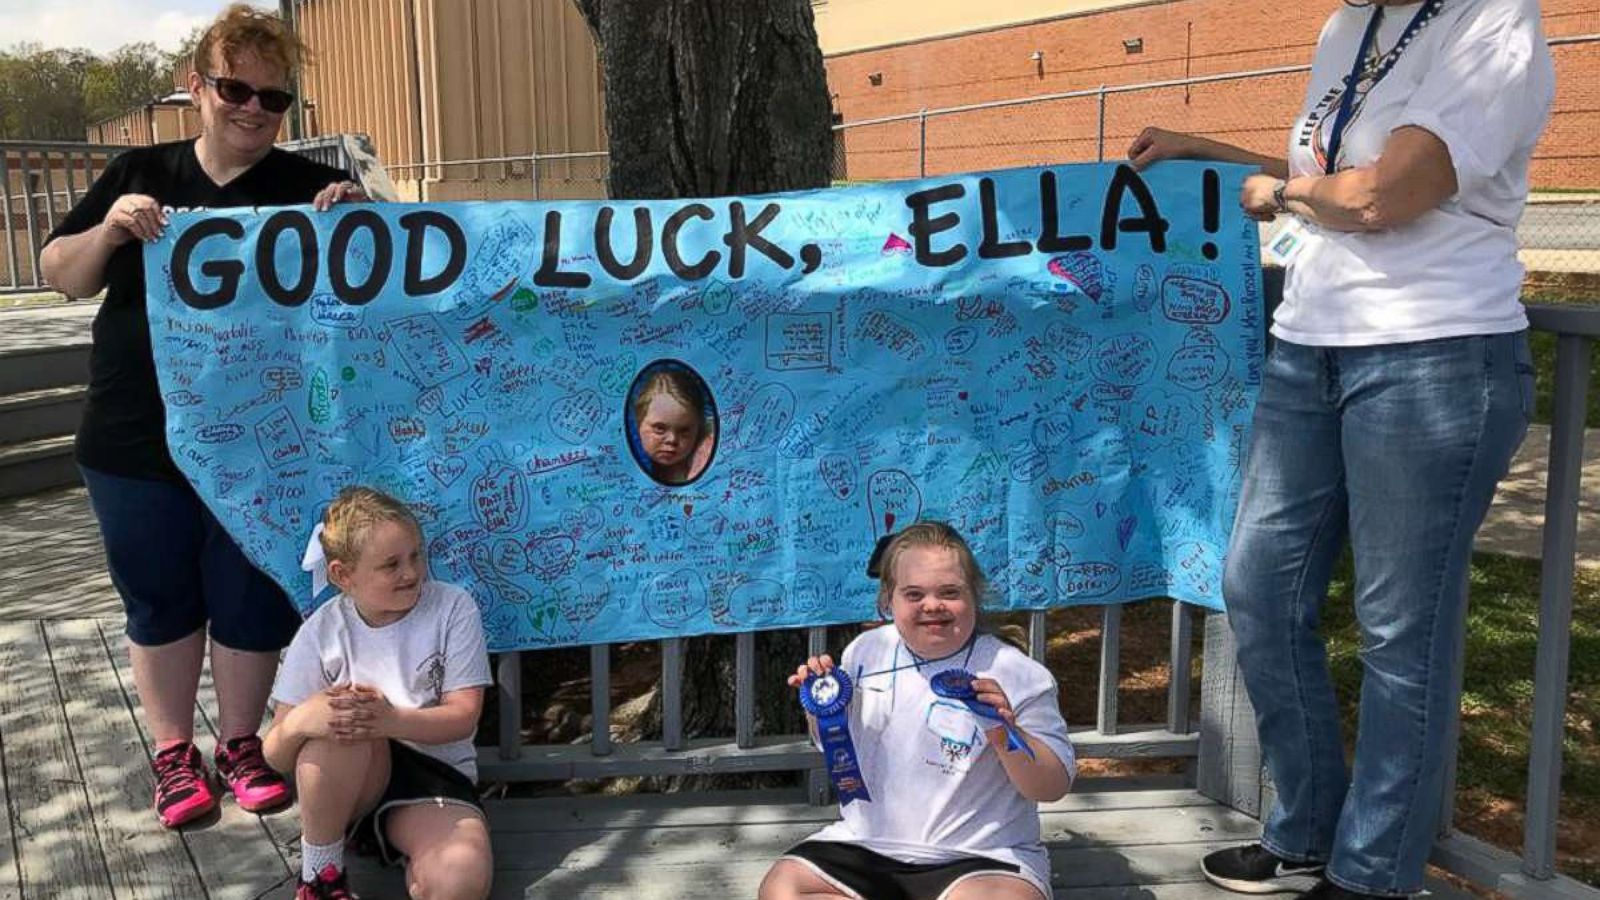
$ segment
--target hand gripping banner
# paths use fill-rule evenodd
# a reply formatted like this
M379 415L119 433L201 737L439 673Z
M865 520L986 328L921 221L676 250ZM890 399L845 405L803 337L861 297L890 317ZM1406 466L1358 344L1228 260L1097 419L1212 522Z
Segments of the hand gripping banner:
M175 460L243 549L307 611L320 601L299 561L322 508L343 485L366 483L409 501L422 520L433 577L464 585L480 603L493 650L504 650L870 619L876 584L860 574L877 537L923 518L947 519L974 544L1002 608L1023 609L1168 596L1215 608L1263 351L1258 231L1234 201L1246 168L1169 162L1142 173L1114 164L1026 169L788 194L706 200L385 204L175 213L164 239L145 248L151 334Z

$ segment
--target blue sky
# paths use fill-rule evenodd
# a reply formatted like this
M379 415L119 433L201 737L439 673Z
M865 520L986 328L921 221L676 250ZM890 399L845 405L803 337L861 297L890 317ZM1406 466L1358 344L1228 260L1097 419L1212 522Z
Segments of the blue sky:
M0 49L22 42L37 42L49 47L82 47L102 54L128 43L148 40L164 50L172 50L195 26L207 23L228 4L224 0L55 0L0 0ZM253 0L253 5L277 8L276 0Z

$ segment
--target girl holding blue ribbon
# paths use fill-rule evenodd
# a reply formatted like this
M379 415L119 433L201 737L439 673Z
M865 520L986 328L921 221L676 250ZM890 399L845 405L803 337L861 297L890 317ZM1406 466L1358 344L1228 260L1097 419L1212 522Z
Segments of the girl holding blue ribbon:
M894 626L869 630L847 645L837 666L827 654L810 659L787 679L800 693L841 799L841 819L790 850L768 873L760 889L761 900L820 897L908 900L1003 898L1038 900L1050 897L1049 860L1040 838L1038 803L1058 800L1070 787L1077 766L1051 672L1010 643L979 627L978 609L986 588L983 574L966 542L947 524L921 521L893 537L882 554L879 608Z

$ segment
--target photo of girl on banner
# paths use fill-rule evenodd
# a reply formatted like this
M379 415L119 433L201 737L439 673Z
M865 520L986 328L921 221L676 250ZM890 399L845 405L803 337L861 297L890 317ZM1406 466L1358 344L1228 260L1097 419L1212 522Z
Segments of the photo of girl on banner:
M636 378L630 389L624 418L631 452L640 469L660 484L677 486L694 482L706 470L714 454L717 441L717 413L714 401L704 380L689 366L677 360L658 360L645 367Z

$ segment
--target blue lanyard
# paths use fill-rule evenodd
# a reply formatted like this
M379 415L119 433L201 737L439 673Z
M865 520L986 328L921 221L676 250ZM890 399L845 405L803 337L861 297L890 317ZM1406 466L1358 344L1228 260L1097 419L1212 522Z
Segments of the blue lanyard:
M1354 61L1350 74L1344 79L1344 89L1336 116L1332 125L1328 143L1325 167L1325 175L1335 174L1344 134L1352 114L1357 85L1361 80L1367 56L1373 45L1383 16L1384 6L1373 4L1373 11ZM1442 0L1425 0L1401 35L1395 47L1381 59L1371 76L1372 87L1387 75L1416 34L1438 11Z
M905 645L903 638L896 645L892 667L863 674L859 665L855 677L856 683L860 683L866 678L895 673L902 670L915 668L920 670L923 666L950 660L966 651L961 668L966 669L980 633L975 630L964 646L942 657L925 659L918 656L909 646ZM898 664L898 658L902 645L911 658L911 663ZM897 679L890 679L892 683Z

